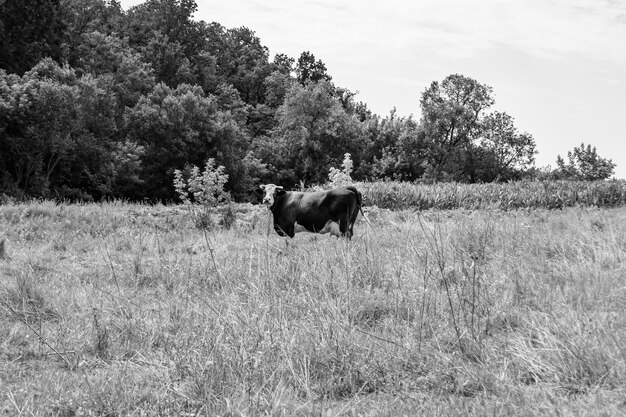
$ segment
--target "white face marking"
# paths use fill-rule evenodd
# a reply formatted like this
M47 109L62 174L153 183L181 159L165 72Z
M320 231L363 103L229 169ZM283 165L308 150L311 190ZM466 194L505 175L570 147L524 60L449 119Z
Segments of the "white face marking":
M274 200L275 194L278 189L282 190L283 188L284 187L273 185L275 184L267 184L265 185L261 185L261 189L265 190L265 194L263 200L263 204L268 205L266 206L270 207L274 204Z

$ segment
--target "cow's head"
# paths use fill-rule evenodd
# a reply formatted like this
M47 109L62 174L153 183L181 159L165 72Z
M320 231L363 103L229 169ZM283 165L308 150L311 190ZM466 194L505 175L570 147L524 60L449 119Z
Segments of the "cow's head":
M278 186L273 184L267 184L259 186L264 192L263 204L264 204L270 207L274 204L275 198L281 195L286 193L282 186Z

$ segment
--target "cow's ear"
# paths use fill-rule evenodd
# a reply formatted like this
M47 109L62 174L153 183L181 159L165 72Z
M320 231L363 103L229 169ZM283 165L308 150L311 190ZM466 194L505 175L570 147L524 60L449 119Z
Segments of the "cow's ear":
M286 194L286 191L281 187L277 187L275 191L275 195L278 196Z
M259 187L260 189L265 190L266 186L265 184L261 184Z

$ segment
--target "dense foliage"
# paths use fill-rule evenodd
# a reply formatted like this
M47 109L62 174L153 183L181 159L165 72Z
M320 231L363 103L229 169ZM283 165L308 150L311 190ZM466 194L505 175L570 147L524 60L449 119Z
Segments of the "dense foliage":
M174 170L189 171L190 166L203 166L211 157L229 175L228 190L236 200L248 200L257 182L264 181L290 186L326 181L330 167L339 165L347 152L354 160L353 177L357 180L383 179L472 182L505 181L546 174L533 169L536 142L530 134L518 132L510 115L489 110L494 103L492 87L456 73L433 83L420 95L421 120L399 116L392 110L388 116L375 115L348 89L335 85L324 63L306 50L296 59L280 53L270 60L269 52L252 30L244 27L228 29L219 24L193 20L197 6L193 0L150 0L124 11L117 0L7 0L0 3L0 195L83 200L110 198L169 200L177 198L173 183ZM602 166L579 175L575 165L559 167L560 177L604 179L614 172L610 161L595 158Z

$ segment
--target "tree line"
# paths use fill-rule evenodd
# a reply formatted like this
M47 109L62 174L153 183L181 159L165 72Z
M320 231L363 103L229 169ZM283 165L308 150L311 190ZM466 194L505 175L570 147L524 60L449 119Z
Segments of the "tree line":
M422 118L399 117L393 109L387 116L376 115L348 89L335 84L324 63L306 50L296 59L280 53L270 59L269 52L252 30L193 20L198 5L192 0L151 0L125 11L117 0L6 0L0 4L0 193L16 197L38 197L77 200L122 199L160 201L175 200L174 172L204 165L210 158L224 168L229 180L227 187L236 200L247 200L260 181L290 186L325 182L330 168L339 165L347 152L352 155L354 180L377 180L486 182L536 178L602 179L612 175L614 164L583 144L568 154L568 163L560 156L555 169L539 169L534 166L535 142L531 134L518 131L510 114L491 110L494 104L492 87L458 73L432 83L417 98Z

